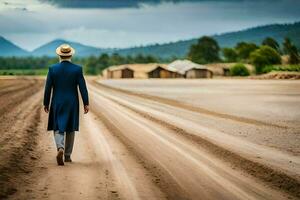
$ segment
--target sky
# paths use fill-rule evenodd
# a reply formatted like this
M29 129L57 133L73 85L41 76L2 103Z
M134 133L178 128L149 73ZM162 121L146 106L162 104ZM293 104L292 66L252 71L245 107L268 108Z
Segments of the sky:
M163 43L194 38L206 35L210 35L245 29L256 26L274 23L288 23L300 21L300 0L0 0L0 35L10 40L21 47L27 50L32 50L54 39L63 39L97 47L108 48L122 48L159 43Z

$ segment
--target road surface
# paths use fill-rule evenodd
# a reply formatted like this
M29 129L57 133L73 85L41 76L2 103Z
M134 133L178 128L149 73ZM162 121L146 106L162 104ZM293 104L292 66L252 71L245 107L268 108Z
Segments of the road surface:
M0 98L0 126L3 133L0 138L1 150L0 159L1 185L0 194L3 199L114 199L231 199L300 199L300 191L299 128L292 119L287 122L283 120L279 123L273 119L263 119L261 112L257 109L257 118L253 113L245 114L241 107L241 115L227 109L213 108L213 103L207 103L208 107L187 101L179 101L175 98L149 92L125 88L109 82L88 80L91 112L86 115L81 115L80 124L80 132L76 134L73 158L73 162L62 167L56 165L54 141L50 132L46 134L47 115L42 111L43 79L24 78L20 79L0 79ZM277 81L278 87L284 87L293 94L291 98L300 97L300 91L293 88L296 81L289 84ZM277 110L293 106L292 102L290 105L278 105ZM260 88L269 89L265 81L261 81ZM208 81L204 83L214 88ZM260 135L265 133L266 140ZM296 116L300 110L294 111ZM253 93L253 99L258 98ZM160 82L162 89L164 83ZM252 106L250 98L248 102Z

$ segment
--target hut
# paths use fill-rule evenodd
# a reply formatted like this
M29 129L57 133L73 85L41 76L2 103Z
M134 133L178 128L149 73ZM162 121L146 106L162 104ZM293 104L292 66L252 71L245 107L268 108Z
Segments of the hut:
M168 65L167 68L168 69L172 69L176 71L179 75L179 76L187 78L212 78L213 76L213 72L206 67L207 66L197 64L192 62L188 60L176 60Z
M159 66L152 70L153 71L148 72L148 77L151 78L176 78L177 76L177 72L175 70L171 69L167 69L166 67Z
M186 71L185 76L185 77L190 79L195 78L212 78L213 76L213 72L209 70L206 68L201 68L197 67L199 68L193 67L195 68L192 68Z
M150 63L146 64L128 64L116 66L112 66L106 69L103 73L104 77L107 78L133 78L137 79L156 78L169 78L176 77L177 73L173 70L169 69L170 70L166 69L166 65L164 64L153 63Z
M121 78L134 78L134 71L133 70L128 68L125 68L120 71L122 71Z
M109 68L108 68L106 72L106 77L109 78L116 78L114 79L123 78L133 78L134 76L134 71L131 69L124 66L113 66Z
M163 66L163 64L153 63L149 63L145 64L130 64L126 65L126 66L134 71L134 78L137 79L145 79L149 78L149 74L148 73L156 68L160 66Z

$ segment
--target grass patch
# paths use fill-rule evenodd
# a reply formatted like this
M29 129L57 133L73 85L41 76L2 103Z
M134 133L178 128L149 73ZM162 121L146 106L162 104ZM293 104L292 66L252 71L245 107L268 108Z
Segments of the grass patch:
M264 67L263 72L263 73L267 73L273 71L280 71L295 72L300 72L300 65L288 65L286 66L268 66Z
M11 75L15 76L16 74L16 76L21 75L19 76L24 75L47 75L48 69L49 68L45 68L43 69L0 69L0 75Z

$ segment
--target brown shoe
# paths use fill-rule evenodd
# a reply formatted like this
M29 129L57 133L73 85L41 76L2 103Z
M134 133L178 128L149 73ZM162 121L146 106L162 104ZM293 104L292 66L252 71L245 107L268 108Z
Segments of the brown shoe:
M64 162L72 162L72 160L70 156L65 156Z
M58 166L59 165L64 165L63 154L64 156L64 149L63 148L59 148L57 154L56 158Z

